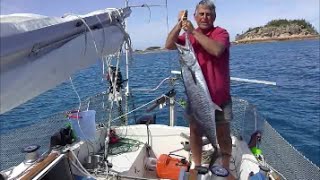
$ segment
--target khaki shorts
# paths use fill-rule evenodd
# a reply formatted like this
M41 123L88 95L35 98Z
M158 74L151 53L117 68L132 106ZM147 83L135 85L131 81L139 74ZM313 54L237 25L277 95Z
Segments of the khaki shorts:
M215 116L216 122L217 124L224 123L228 123L233 119L232 106L232 102L231 100L226 103L225 103L220 106L222 110L223 111L216 110L215 112Z
M232 102L231 100L221 105L220 107L222 110L223 111L216 110L215 113L215 120L217 124L229 123L233 118L232 107ZM187 118L192 118L189 116L193 116L192 109L187 105L185 113Z

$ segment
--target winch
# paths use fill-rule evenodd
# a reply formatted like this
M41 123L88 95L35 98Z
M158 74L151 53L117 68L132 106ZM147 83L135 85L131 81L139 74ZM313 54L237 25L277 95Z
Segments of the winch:
M23 148L22 151L22 152L27 154L25 154L25 158L24 163L27 164L31 164L35 162L39 157L38 151L37 150L41 147L38 145L30 145L28 146Z

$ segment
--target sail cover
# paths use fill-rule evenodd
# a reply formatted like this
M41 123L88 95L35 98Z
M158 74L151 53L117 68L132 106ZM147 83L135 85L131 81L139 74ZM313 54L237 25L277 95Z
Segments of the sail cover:
M61 18L53 17L49 17L33 14L22 14L0 15L0 29L1 45L0 53L1 57L0 62L0 112L1 114L21 104L46 91L53 88L67 79L78 70L85 68L97 62L102 56L115 53L120 49L127 36L123 28L124 19L130 15L131 11L128 7L121 9L109 9L96 11L85 15L67 15Z

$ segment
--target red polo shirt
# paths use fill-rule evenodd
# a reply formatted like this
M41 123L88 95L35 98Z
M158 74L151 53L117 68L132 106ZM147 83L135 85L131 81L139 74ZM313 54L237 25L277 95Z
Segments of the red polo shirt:
M230 82L229 59L229 51L230 45L229 36L228 32L224 29L219 27L214 27L205 35L210 38L223 44L226 48L222 55L218 57L211 55L197 42L194 36L190 35L190 41L193 47L200 66L207 83L208 88L212 99L216 104L220 106L227 102L231 100L230 91ZM179 36L178 41L179 44L185 44L185 34ZM199 31L199 27L195 30Z

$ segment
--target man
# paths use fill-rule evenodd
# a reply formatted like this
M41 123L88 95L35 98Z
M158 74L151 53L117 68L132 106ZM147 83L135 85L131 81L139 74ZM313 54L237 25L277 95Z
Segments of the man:
M230 121L232 118L232 105L230 91L229 55L229 50L230 44L228 32L224 29L213 25L216 17L215 6L213 2L208 0L201 0L197 5L194 15L194 19L199 27L195 29L190 21L184 18L184 12L179 12L179 19L177 25L172 29L167 38L165 47L168 49L176 49L175 43L181 44L185 44L185 35L178 36L182 28L189 35L190 41L193 47L204 76L213 102L222 108L223 111L216 111L217 139L222 155L222 166L228 170L229 168L232 146L232 141L230 135ZM194 121L190 120L190 138L191 150L193 154L193 159L195 166L201 166L202 144L202 133L198 126ZM233 179L232 174L227 179Z

